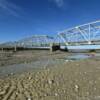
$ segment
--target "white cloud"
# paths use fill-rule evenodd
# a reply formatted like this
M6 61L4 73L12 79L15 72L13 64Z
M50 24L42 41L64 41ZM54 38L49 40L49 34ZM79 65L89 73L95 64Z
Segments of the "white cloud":
M63 7L64 5L64 0L48 0L52 2L53 2L59 7Z
M64 0L54 0L58 7L62 7L64 4Z
M20 8L14 4L12 3L8 0L0 0L0 10L6 11L5 12L17 17L19 16L18 12L17 12Z

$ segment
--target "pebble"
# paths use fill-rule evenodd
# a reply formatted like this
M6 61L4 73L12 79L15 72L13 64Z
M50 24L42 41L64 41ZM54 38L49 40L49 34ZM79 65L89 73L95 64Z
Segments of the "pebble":
M69 60L66 60L64 61L69 62Z
M94 84L93 81L89 81L89 84L92 84L90 85Z
M96 96L93 98L100 100L100 96Z
M55 93L55 96L58 96L58 93Z
M10 73L10 75L14 75L14 73Z
M84 74L87 74L87 72L84 72Z
M30 76L27 78L30 80L33 78Z
M31 100L31 98L29 98L26 100Z
M48 82L50 85L54 83L54 80L50 80L49 78Z
M85 93L88 95L91 93L87 92Z
M65 90L62 92L66 93L66 90Z
M6 92L7 91L2 91L1 93L0 91L0 95L4 95Z
M49 95L48 94L44 94L45 97Z
M75 91L78 92L79 90L79 86L77 85L75 85Z
M98 89L94 88L95 91Z

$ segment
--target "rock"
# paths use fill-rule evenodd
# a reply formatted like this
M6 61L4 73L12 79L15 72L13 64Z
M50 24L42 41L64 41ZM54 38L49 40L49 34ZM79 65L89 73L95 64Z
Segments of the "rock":
M66 60L64 61L69 62L69 60Z
M62 92L66 93L66 90L65 90Z
M14 75L14 73L10 73L10 75Z
M87 92L85 93L88 95L91 93Z
M84 72L84 74L87 74L87 72Z
M0 91L0 95L4 95L6 92L7 91L2 91L1 93Z
M55 93L55 96L58 96L58 93Z
M97 89L98 88L94 88L95 92Z
M50 80L49 78L48 82L50 85L54 83L54 80Z
M77 85L75 85L75 92L78 92L79 90L79 86Z
M45 96L45 97L49 95L47 93L43 95Z
M27 78L30 80L33 78L30 76Z
M92 84L90 85L94 84L93 81L94 80L90 81L89 80L89 84Z

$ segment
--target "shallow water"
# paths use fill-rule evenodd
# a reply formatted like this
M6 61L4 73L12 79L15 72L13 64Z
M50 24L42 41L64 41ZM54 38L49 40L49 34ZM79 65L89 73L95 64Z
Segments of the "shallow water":
M28 63L26 62L21 64L17 64L6 66L0 67L0 76L5 76L14 74L18 73L16 74L20 73L32 70L33 71L37 69L39 69L49 67L59 66L59 65L64 63L66 61L75 61L87 59L95 57L100 57L100 53L90 54L92 53L88 54L74 53L75 54L70 54L72 55L65 57L67 58L63 58L59 59L60 58L56 59L41 59L37 61L32 61L34 62Z
M72 55L67 57L66 60L80 60L92 58L96 57L100 57L100 53L96 53L92 54L93 53L88 54L83 53L79 54L72 54Z
M91 56L84 54L79 54L75 55L69 56L65 59L72 60L80 60L90 58Z
M56 59L58 60L54 59L41 59L43 60L36 61L30 62L32 63L27 63L17 64L6 66L0 67L0 76L3 77L1 76L6 76L16 74L18 74L29 71L34 71L38 69L39 69L43 68L41 69L48 67L53 67L59 65L59 64L65 62L61 60Z

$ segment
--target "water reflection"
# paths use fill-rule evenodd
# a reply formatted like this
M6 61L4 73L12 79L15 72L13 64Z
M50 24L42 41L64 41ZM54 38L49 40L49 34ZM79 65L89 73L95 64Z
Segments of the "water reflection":
M95 57L99 57L100 55L100 53L94 53L86 54L82 53L84 54L72 54L71 56L67 56L66 60L81 60L91 58Z

